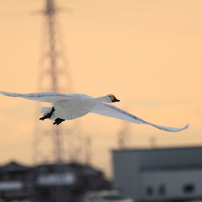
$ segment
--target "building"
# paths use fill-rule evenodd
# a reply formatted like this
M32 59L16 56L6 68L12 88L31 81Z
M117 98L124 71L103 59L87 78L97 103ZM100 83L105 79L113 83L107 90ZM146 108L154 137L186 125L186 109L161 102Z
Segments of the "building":
M11 162L7 164L0 166L0 201L7 202L15 201L38 202L55 202L59 201L72 202L82 202L85 195L88 191L94 190L111 189L111 183L105 179L104 174L100 171L90 166L77 163L69 163L60 165L54 164L46 164L42 165L34 166L33 167L20 164L16 162Z
M32 174L33 172L33 168L14 162L10 162L10 163L0 166L0 200L1 202L3 198L4 200L2 201L11 201L14 199L20 199L18 200L29 199L33 194L33 178Z
M120 189L127 195L132 197L136 201L169 201L197 199L202 199L202 147L186 147L182 148L169 148L147 149L137 149L117 150L113 151L114 182L114 188Z

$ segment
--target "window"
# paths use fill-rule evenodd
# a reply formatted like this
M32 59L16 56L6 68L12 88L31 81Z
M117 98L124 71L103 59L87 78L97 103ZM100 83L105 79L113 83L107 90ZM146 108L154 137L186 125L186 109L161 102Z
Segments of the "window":
M153 190L152 186L148 186L146 189L146 193L148 196L152 196L154 194L154 190Z
M166 194L166 188L165 184L161 184L158 189L159 196L160 195L162 196Z
M190 184L186 184L183 186L183 190L185 194L186 193L189 194L194 192L195 190L195 185L191 183Z

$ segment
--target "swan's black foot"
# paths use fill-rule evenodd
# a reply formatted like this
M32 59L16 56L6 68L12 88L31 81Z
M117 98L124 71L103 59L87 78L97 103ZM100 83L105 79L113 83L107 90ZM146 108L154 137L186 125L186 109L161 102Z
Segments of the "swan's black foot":
M39 119L40 120L44 121L42 120L46 119L51 118L52 115L55 110L53 106L51 111L52 112L50 112L44 116Z
M64 119L62 119L58 118L54 120L56 121L52 124L54 124L58 125L62 122L66 120Z

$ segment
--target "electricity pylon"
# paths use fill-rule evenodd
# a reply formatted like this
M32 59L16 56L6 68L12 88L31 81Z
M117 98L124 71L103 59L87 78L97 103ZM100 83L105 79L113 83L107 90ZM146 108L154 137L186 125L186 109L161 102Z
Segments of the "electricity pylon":
M38 81L38 91L44 92L45 91L52 91L66 93L72 93L73 89L72 86L72 82L67 64L67 60L64 54L64 49L59 30L59 24L57 20L57 15L60 9L55 6L55 0L45 0L45 9L41 12L43 15L45 20L44 27L44 34L43 32L44 39L42 42L42 55L39 66L40 66L40 69ZM34 144L34 160L35 164L44 163L55 163L60 164L64 162L71 161L81 161L82 155L82 139L79 125L78 121L73 121L65 122L57 126L56 125L52 125L52 121L46 119L44 122L40 121L36 118L37 122L35 126L36 128ZM37 115L38 119L40 116L38 113ZM37 111L40 107L38 104Z

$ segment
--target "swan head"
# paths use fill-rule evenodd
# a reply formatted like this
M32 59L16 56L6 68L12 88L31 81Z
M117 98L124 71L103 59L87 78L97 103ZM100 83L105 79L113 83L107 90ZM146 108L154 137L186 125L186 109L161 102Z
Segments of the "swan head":
M119 100L112 94L108 94L106 97L106 102L109 103L115 102L119 102L121 100Z

